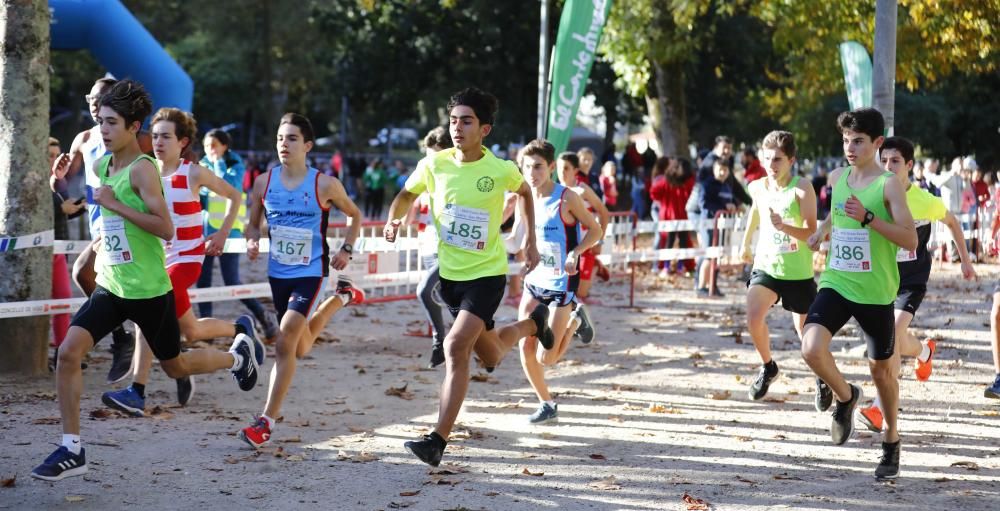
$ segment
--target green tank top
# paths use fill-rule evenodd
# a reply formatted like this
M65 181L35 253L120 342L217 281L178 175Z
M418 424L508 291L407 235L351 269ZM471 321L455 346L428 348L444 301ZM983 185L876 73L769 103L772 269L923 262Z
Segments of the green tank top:
M848 185L848 178L854 167L848 167L833 186L832 209L833 220L829 253L827 257L827 266L820 280L819 288L831 288L854 303L883 305L893 303L899 287L899 276L896 257L898 247L869 226L862 228L859 222L847 216L844 210L845 201L853 194L879 219L889 222L893 221L885 206L884 195L885 181L894 178L892 173L884 173L863 189L855 190Z
M801 228L804 224L795 190L800 177L794 175L788 185L777 191L769 189L766 182L768 178L758 179L749 185L750 194L758 208L760 231L754 258L754 269L762 271L777 279L784 280L803 280L813 278L812 251L806 243L775 229L770 220L770 209L780 215L785 223Z
M110 210L101 207L102 239L97 249L96 271L98 284L120 298L131 299L145 299L161 296L171 291L172 286L165 269L165 253L160 239ZM110 154L99 161L97 169L101 184L112 188L118 201L139 212L149 213L149 209L132 187L130 176L133 166L138 162L145 159L156 165L156 161L147 155L142 155L114 176L109 176Z

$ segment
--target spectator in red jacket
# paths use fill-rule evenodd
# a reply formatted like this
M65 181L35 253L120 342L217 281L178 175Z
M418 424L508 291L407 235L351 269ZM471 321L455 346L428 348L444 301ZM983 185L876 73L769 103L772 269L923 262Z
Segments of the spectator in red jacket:
M741 157L741 164L745 170L744 174L744 178L747 185L755 180L765 176L766 172L753 148L748 147L743 150Z
M694 186L695 180L693 168L689 160L682 158L671 159L663 157L658 159L654 167L654 172L658 176L653 180L650 190L650 198L659 204L659 217L660 221L673 220L687 220L688 216L685 207ZM692 248L692 231L675 231L660 234L658 238L658 248L674 248L675 243L680 248ZM668 262L662 261L658 264L661 271L661 276L667 276L672 267L678 274L684 271L692 272L694 268L694 259L687 259L680 262Z

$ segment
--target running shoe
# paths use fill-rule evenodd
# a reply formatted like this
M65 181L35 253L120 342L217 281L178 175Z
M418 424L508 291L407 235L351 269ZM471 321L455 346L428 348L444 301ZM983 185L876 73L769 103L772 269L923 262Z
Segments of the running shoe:
M814 405L817 412L823 412L829 409L833 401L833 395L832 391L820 378L816 378L816 391L814 399Z
M703 288L698 288L696 289L696 293L698 297L709 297L710 295L709 289L706 287L701 287Z
M571 314L571 322L574 317L579 318L580 322L579 326L574 334L574 337L578 337L581 343L588 344L592 342L595 337L595 332L586 307L583 303L577 303L576 308Z
M271 430L266 419L262 417L257 417L253 425L242 429L239 433L239 438L251 446L256 449L265 445L269 442L271 435Z
M244 314L238 317L234 323L236 326L236 334L242 333L252 337L259 337L260 329L256 320L252 316Z
M177 396L178 402L181 406L185 406L188 404L195 393L195 387L196 389L195 381L193 376L187 376L175 380L177 388Z
M721 298L727 296L717 287L716 287L711 290L710 296L715 297Z
M985 397L995 399L1000 399L1000 374L997 375L994 381L990 386L985 389L984 394Z
M554 347L554 336L552 331L549 327L547 322L549 314L549 310L547 306L543 304L538 304L528 317L535 322L536 330L536 336L541 344L547 351Z
M550 405L547 403L542 403L538 409L529 418L529 422L532 424L539 424L558 421L558 413L557 409L558 405Z
M894 443L890 443L882 442L882 449L883 453L875 472L875 476L878 481L896 479L899 475L899 461L901 446L901 440Z
M421 440L408 441L404 443L404 447L426 464L436 467L439 465L446 445L446 443L437 433L433 432L423 436Z
M430 359L429 368L435 368L445 362L445 354L443 344L442 342L435 341L432 347L432 351Z
M873 432L879 432L882 430L883 422L883 415L879 407L873 405L868 407L857 409L855 416L857 421Z
M232 371L234 379L238 384L241 390L248 391L253 389L256 384L258 378L259 368L258 357L255 351L258 351L255 345L260 344L260 342L243 334L238 334L235 339L229 351L242 360L238 368ZM261 345L258 353L263 353L264 349Z
M917 356L915 360L915 369L914 373L917 380L923 382L928 380L932 372L932 363L933 357L936 351L936 342L932 339L926 339L926 345L930 353L926 361L921 361Z
M852 394L850 400L846 402L837 401L832 413L831 432L831 436L832 440L835 445L841 445L845 443L850 439L854 432L854 412L862 396L862 391L860 387L850 384Z
M102 394L102 402L107 406L113 409L118 410L136 417L140 417L144 416L144 398L131 386L117 391L110 391Z
M112 354L112 362L107 377L107 382L109 385L117 383L125 379L131 371L134 348L134 337L129 333L120 327L113 330L112 334L113 342L110 350Z
M348 302L343 305L357 305L363 303L365 299L365 293L361 288L354 286L352 281L345 276L341 276L338 280L336 288L336 294L340 295L345 294L349 296Z
M276 338L279 331L278 322L275 314L268 310L264 315L264 338L268 339L269 342L273 342Z
M50 481L58 481L68 477L84 475L88 471L88 467L85 456L85 449L81 448L80 454L74 454L68 450L66 446L61 446L48 457L47 457L43 463L32 470L31 476L35 478Z
M776 364L775 363L773 372L768 371L767 365L762 365L755 381L752 383L748 392L748 397L752 400L760 400L767 394L769 387L778 376L780 373Z

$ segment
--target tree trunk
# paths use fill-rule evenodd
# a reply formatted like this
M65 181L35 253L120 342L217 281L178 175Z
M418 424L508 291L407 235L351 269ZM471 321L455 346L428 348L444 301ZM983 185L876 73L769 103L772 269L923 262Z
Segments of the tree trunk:
M0 237L21 236L53 229L53 215L46 151L48 139L50 36L48 3L44 0L4 1L0 7L0 121ZM41 374L47 371L47 355L49 335L49 316L22 318L0 319L3 353L0 357L0 373ZM0 253L5 275L0 281L0 302L10 302L43 299L51 297L52 252L46 248L29 248Z
M689 157L688 151L689 137L686 110L686 97L684 91L684 74L683 65L679 63L652 63L655 98L648 95L646 99L649 115L653 121L654 131L660 143L661 154L676 157Z
M894 105L896 54L897 2L893 0L876 0L876 16L873 61L873 89L872 93L873 107L881 112L885 119L885 129L887 135L892 135L894 123Z

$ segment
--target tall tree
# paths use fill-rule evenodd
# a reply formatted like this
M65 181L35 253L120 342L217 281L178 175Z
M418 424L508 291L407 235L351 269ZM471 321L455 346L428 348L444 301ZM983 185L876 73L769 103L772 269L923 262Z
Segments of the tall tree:
M48 6L46 0L23 0L0 3L0 149L0 237L26 235L52 229L52 203L48 183L49 170L45 156L48 138L49 84L48 68L50 39ZM4 333L3 354L0 358L0 373L42 374L46 369L48 338L48 317L0 319L0 330ZM52 253L44 248L30 248L1 253L5 276L0 281L0 302L13 302L48 298L51 288Z

